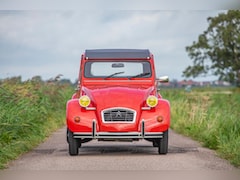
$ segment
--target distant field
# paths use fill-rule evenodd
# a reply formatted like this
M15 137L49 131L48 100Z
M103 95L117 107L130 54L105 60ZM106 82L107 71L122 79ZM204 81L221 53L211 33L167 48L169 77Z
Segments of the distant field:
M10 78L12 79L7 79L0 82L0 169L4 168L9 161L15 159L21 154L28 151L44 140L51 132L63 126L65 119L65 110L66 100L71 97L73 90L69 85L63 85L56 83L49 83L38 81L33 81L21 82L19 78Z
M240 97L240 93L239 89L229 88L230 89L222 88L200 88L198 89L194 89L190 92L186 92L182 89L162 89L161 92L164 98L169 99L171 104L171 114L172 118L171 127L176 131L191 137L199 141L206 147L216 150L219 156L228 160L234 165L238 167L240 166Z

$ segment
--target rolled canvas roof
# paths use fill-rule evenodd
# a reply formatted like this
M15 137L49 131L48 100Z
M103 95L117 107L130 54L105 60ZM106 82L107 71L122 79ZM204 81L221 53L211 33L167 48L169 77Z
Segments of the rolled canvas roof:
M89 49L85 51L85 55L86 59L149 59L150 57L150 51L147 49Z

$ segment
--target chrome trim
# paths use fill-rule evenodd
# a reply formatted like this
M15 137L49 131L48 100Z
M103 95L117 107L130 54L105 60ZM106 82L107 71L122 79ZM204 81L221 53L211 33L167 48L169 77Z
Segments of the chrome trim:
M94 139L96 135L96 120L94 119L92 123L92 135Z
M100 139L130 139L128 138L136 139L153 138L161 138L163 137L163 133L161 132L148 133L136 132L118 133L110 132L95 132L95 134L91 133L89 133L75 132L74 134L73 132L73 137L76 138L83 138Z
M145 125L144 118L141 123L141 129L142 137L146 136L145 135Z
M151 107L142 107L141 110L151 110Z
M96 108L94 107L86 107L86 110L96 110Z
M163 132L145 132L145 126L144 119L141 123L141 132L97 132L96 127L96 121L94 118L92 125L92 132L74 132L73 135L74 138L82 138L101 139L135 139L154 138L163 138Z
M137 112L133 109L128 108L124 107L114 107L106 109L105 109L101 111L101 117L103 122L106 123L135 123L137 114ZM114 110L118 110L116 109L121 109L131 111L134 113L133 120L134 121L105 121L104 114L105 111Z
M74 138L94 138L92 133L76 132L74 132L73 135Z
M99 134L98 132L97 138L110 139L122 139L137 138L137 139L141 138L141 134L137 132L120 133L105 132L100 132Z

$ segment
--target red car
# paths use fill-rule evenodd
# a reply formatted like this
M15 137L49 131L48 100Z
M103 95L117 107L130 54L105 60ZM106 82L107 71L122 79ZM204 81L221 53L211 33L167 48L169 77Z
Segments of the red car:
M169 101L162 98L158 91L157 87L159 82L168 82L168 77L164 77L156 79L153 54L147 49L93 49L85 51L81 58L78 86L76 92L67 103L66 111L67 133L67 139L69 146L69 155L78 155L82 143L88 142L94 139L100 140L115 141L136 141L143 139L150 141L154 147L158 147L158 154L167 154L168 150L168 130L170 126L170 106Z

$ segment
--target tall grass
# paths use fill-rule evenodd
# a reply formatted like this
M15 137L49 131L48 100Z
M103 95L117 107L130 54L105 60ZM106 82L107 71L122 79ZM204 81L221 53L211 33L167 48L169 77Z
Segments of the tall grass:
M183 90L179 89L173 90L161 90L164 97L170 100L171 104L172 122L171 127L178 132L182 133L195 139L202 142L203 146L216 150L219 155L224 158L230 161L234 165L238 167L240 166L240 97L240 93L236 91L231 90L231 91L224 89L223 90L209 89L204 90L204 89L193 90L192 92L188 93Z
M21 154L28 151L46 138L50 133L63 125L65 121L65 105L67 100L70 96L72 89L69 85L61 85L57 83L48 83L34 80L23 82L18 78L3 79L0 84L0 169L4 168L10 160L17 158Z

